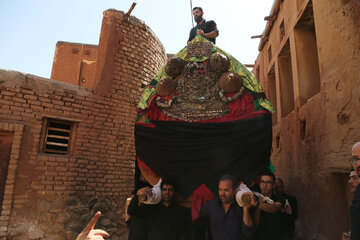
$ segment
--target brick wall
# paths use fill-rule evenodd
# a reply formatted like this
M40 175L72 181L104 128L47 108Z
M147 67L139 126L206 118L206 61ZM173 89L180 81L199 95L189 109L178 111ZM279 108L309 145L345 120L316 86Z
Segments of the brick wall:
M123 207L126 197L132 192L135 154L133 128L137 102L145 84L149 83L155 74L165 62L166 58L164 48L153 32L143 23L134 17L126 18L123 12L112 10L104 11L104 16L99 45L94 89L77 86L71 84L10 71L0 70L0 124L23 125L22 137L13 193L13 203L10 209L4 203L0 224L0 239L40 239L73 239L95 212L100 209L104 214L99 226L113 234L111 239L126 239L126 228L122 219ZM75 127L75 136L70 153L66 156L42 153L40 151L43 141L44 119L58 119L73 122Z

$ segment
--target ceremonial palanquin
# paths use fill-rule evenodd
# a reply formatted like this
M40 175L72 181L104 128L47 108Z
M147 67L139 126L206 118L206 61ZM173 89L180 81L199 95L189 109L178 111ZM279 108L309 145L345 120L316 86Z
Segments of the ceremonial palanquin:
M267 100L262 88L256 78L238 61L233 57L198 34L189 44L166 63L153 79L144 92L138 105L138 114L135 127L135 139L137 159L137 165L146 179L152 184L156 184L159 178L171 178L176 182L178 191L182 197L192 200L193 207L198 206L203 200L211 198L216 194L217 182L221 175L226 174L234 175L245 183L251 183L261 171L269 165L269 161L271 149L272 133L271 113L273 109L271 103Z

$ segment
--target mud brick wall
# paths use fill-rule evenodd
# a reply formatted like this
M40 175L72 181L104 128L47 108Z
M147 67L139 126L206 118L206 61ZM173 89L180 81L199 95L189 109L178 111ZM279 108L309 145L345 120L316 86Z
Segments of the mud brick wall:
M285 184L285 191L298 197L299 217L296 224L297 239L315 239L320 240L339 239L342 232L349 231L349 208L352 198L347 185L348 175L351 167L348 160L351 156L352 145L360 140L359 108L360 109L359 87L360 67L360 3L356 0L337 0L333 1L319 0L282 1L279 11L256 62L254 72L260 80L276 109L273 115L273 150L271 158L275 166L277 177L281 177ZM292 103L291 109L285 104ZM286 84L288 88L281 87Z
M133 127L137 103L144 87L166 61L166 55L162 44L148 26L134 17L127 17L122 11L106 10L104 15L97 55L94 85L90 88L70 84L63 81L52 80L12 71L0 70L0 131L13 132L15 136L13 146L18 146L10 154L9 172L6 186L8 190L2 204L2 212L0 220L0 239L74 239L96 211L101 210L103 215L97 226L110 232L112 239L127 239L127 230L122 217L125 201L133 189L134 162L135 158ZM47 119L57 119L72 122L74 126L74 137L70 147L70 154L62 155L42 153L44 123ZM71 67L63 64L64 69Z

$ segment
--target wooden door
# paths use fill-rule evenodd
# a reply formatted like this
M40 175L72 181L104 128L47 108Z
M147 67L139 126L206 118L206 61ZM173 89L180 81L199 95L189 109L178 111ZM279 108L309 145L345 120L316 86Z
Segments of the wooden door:
M0 132L0 215L2 214L1 213L3 198L5 187L7 177L9 161L10 159L11 149L13 138L13 133L9 132Z

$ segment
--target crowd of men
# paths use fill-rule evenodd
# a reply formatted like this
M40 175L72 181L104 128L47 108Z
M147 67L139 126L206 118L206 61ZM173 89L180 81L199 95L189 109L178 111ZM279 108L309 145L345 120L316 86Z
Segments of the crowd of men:
M146 204L138 198L143 187L131 201L127 211L130 216L128 220L130 232L128 240L194 240L233 240L249 239L258 240L262 239L273 240L284 240L295 239L295 222L298 216L297 201L295 197L284 192L283 180L276 178L270 170L265 170L260 176L258 184L253 189L258 190L260 194L251 194L251 201L244 203L242 207L237 203L235 198L239 183L233 176L225 175L220 178L218 185L218 197L205 203L201 208L199 218L193 223L190 210L177 204L174 199L176 186L172 181L164 180L160 184L161 194L161 201L156 204ZM351 230L342 235L342 240L358 240L360 236L360 186L359 181L360 177L360 142L353 149L352 162L357 161L349 176L349 182L350 191L355 194L350 210L351 220ZM105 231L93 228L101 214L98 212L76 240L88 240L103 239L109 236Z
M256 240L260 239L281 240L294 239L295 223L297 216L297 202L295 197L284 193L283 180L275 178L274 174L270 170L266 170L260 176L260 180L258 186L261 194L257 197L255 194L251 194L251 201L240 206L235 199L236 192L239 182L233 176L225 175L220 178L218 185L218 198L208 201L201 207L200 216L196 221L192 222L190 210L177 204L174 200L176 185L170 181L164 179L161 183L161 192L162 200L157 204L145 204L139 200L141 189L139 190L137 195L132 199L128 208L127 213L131 216L129 240L167 240L202 239L226 240L252 239Z
M238 190L239 181L232 176L226 175L220 178L218 185L218 197L205 203L201 208L199 217L196 221L192 221L190 210L177 204L174 199L176 188L174 183L166 179L162 180L160 187L161 193L161 201L156 204L145 204L145 201L139 200L139 196L144 188L140 189L131 201L127 211L130 217L126 220L129 225L129 240L191 240L234 240L250 239L257 240L288 240L295 239L295 224L298 214L297 201L295 197L284 192L284 184L280 178L276 178L270 170L266 170L260 175L258 183L251 189L261 194L250 194L251 200L240 205L235 197ZM348 182L350 190L355 195L350 208L351 224L350 231L343 233L341 240L360 240L360 141L353 146L350 162L353 166ZM109 233L94 227L101 214L97 212L86 228L79 235L77 240L100 240L109 237Z

